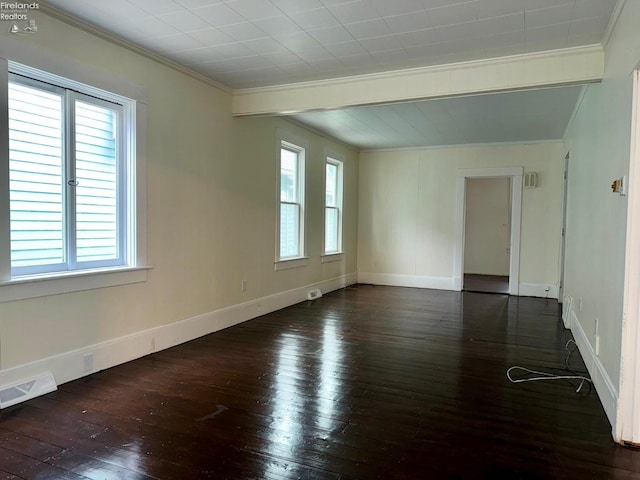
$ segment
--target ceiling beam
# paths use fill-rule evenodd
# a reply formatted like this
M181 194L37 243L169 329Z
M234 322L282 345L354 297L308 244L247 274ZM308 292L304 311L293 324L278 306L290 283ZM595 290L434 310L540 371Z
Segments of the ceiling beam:
M487 93L599 82L604 74L604 52L601 45L588 46L480 60L344 78L267 87L233 90L232 112L234 116L288 114L312 110L336 109L346 107L380 104Z

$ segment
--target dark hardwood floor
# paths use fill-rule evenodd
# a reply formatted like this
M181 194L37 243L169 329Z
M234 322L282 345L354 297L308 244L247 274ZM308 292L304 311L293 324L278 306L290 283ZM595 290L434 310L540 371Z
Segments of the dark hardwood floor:
M575 393L575 384L556 382L510 383L504 374L508 366L519 365L561 372L565 362L565 343L571 336L562 326L557 302L553 300L376 286L358 286L341 290L141 359L61 386L58 391L0 412L0 478L77 479L483 479L640 479L640 453L613 444L610 427L594 390ZM577 351L570 359L573 369L584 369Z
M494 293L505 294L509 294L509 276L486 275L480 274L464 274L464 280L463 287L465 291L474 292Z

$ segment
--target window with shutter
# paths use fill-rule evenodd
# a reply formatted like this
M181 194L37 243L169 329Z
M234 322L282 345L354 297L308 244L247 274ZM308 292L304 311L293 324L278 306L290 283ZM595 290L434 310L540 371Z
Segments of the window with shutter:
M99 98L92 92L88 94L69 88L11 72L8 87L10 256L12 277L19 276L127 265L129 258L127 223L130 215L126 188L127 164L125 157L125 108L131 108L114 98Z

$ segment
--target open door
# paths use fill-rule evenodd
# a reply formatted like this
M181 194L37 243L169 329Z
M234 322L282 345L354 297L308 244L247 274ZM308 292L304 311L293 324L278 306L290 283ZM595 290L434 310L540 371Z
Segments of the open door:
M463 290L488 293L509 294L511 227L511 177L485 178L466 178L465 222Z
M519 296L520 239L522 206L523 167L498 167L496 168L462 169L458 171L457 192L456 237L454 264L454 289L459 291L463 289L465 257L465 228L467 185L467 180L477 178L510 178L511 192L510 202L511 208L509 266L509 285L508 294Z

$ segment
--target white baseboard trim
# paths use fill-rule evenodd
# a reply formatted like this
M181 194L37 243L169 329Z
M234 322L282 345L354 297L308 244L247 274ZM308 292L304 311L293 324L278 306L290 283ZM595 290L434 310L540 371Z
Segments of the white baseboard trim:
M420 288L444 290L454 290L454 279L451 277L435 277L414 275L394 274L358 272L358 283L381 285Z
M197 338L307 300L309 290L318 289L324 294L357 283L357 273L351 273L346 275L308 285L217 310L167 325L160 326L118 338L92 345L0 371L0 388L35 377L47 371L52 372L58 385L86 376L91 374ZM86 355L92 355L92 370L84 371L85 359Z
M460 291L462 288L462 279L450 277L439 277L412 275L362 272L358 272L358 283L419 288ZM559 291L558 286L550 285L527 283L520 283L519 288L519 296L526 296L557 299ZM545 288L549 288L548 293Z
M612 427L612 433L616 422L618 398L618 390L611 380L601 361L596 354L579 320L574 311L570 311L572 332L579 349L599 397Z
M551 298L558 299L559 293L559 289L557 285L551 285L528 283L519 283L519 296L524 296L546 298ZM545 290L549 287L549 291Z

